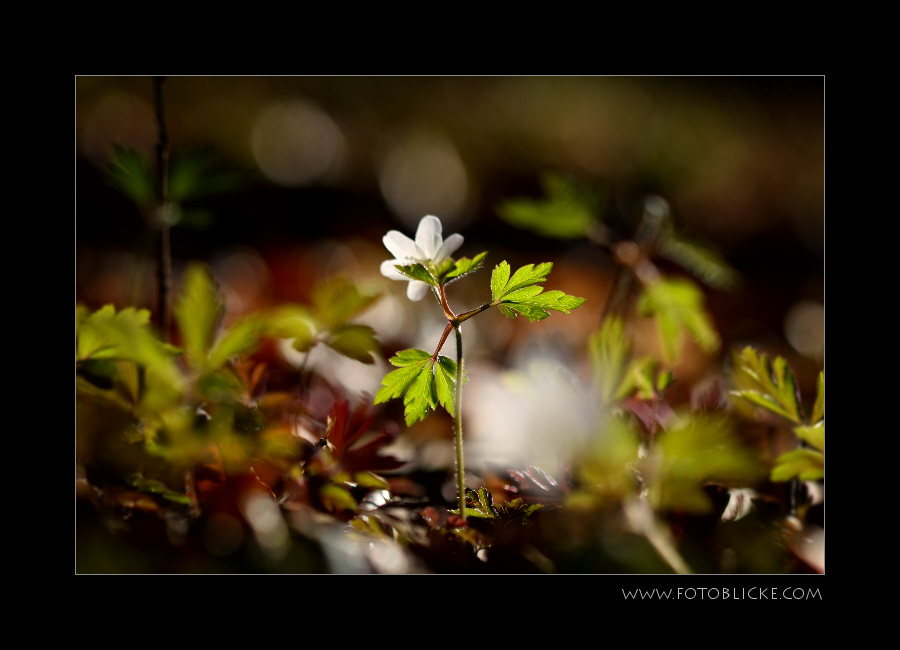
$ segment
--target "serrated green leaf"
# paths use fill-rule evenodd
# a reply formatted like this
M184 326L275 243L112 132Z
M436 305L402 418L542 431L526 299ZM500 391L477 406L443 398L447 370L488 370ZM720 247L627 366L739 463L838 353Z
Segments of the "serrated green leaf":
M416 263L411 265L402 266L400 265L396 265L396 269L401 273L409 278L421 281L433 286L439 286L438 282L427 268L421 264Z
M428 360L406 364L396 370L390 372L382 379L382 383L374 398L374 404L382 403L394 398L402 396L409 388L419 375L423 367L428 364Z
M744 390L742 391L731 391L731 395L742 398L754 404L795 422L797 421L796 413L788 408L784 408L775 397L763 392L751 390Z
M191 263L185 271L182 291L175 302L173 311L178 324L185 350L195 363L206 359L218 322L224 311L224 306L220 299L214 280L205 266L199 263Z
M456 387L455 372L451 375L442 364L436 364L435 369L435 381L438 400L444 407L451 416L455 415L455 391Z
M451 359L445 356L438 356L438 363L451 377L455 378L457 373L457 364ZM468 382L467 374L464 369L462 379L464 384Z
M117 313L113 305L106 305L93 313L81 313L81 321L76 330L76 360L99 359L130 358L128 352L122 349L122 333L148 328L151 313L147 310L130 307L126 308Z
M824 478L824 455L819 452L809 449L797 449L785 453L777 458L775 466L771 472L770 479L774 482L784 482L797 478L803 481L813 481Z
M808 426L798 426L793 429L797 437L823 453L825 450L824 420L819 420L816 424Z
M404 396L406 422L409 427L415 422L426 418L429 408L434 409L438 402L435 378L431 362L426 362L407 390Z
M485 488L483 487L478 489L477 494L477 500L481 510L487 515L492 518L494 518L498 515L493 507L493 503L492 494Z
M399 352L389 360L391 364L400 367L428 360L431 358L431 354L424 350L418 349L407 349Z
M529 286L506 294L502 297L504 302L524 302L533 297L539 294L543 291L543 287L539 286Z
M491 283L491 287L493 299L495 301L499 300L503 291L507 284L510 276L510 265L504 260L495 267L492 273Z
M817 382L817 393L814 405L812 411L811 422L816 423L824 419L824 371L820 371Z
M549 262L537 264L528 264L522 267L515 272L501 292L501 298L518 289L538 283L546 281L546 277L552 269L553 264Z
M363 325L345 325L334 328L325 343L343 355L366 364L371 364L375 362L374 353L378 352L380 347L374 331L371 327Z
M569 295L557 289L536 295L532 298L518 299L515 302L522 304L529 304L564 313L570 313L570 311L582 305L587 299ZM508 296L503 299L505 301L510 297Z
M804 424L796 381L792 372L783 358L777 357L773 363L767 355L759 353L748 345L734 359L734 370L732 378L737 390L730 391L732 395L739 397L784 417L797 425Z
M678 346L682 333L689 335L706 351L711 352L718 349L720 341L710 317L703 307L703 294L692 281L681 278L674 279L662 279L647 286L638 299L636 306L640 314L655 317L659 328L664 358L669 362L674 362L677 358Z
M252 353L257 347L265 326L261 319L255 316L250 316L234 323L229 328L215 343L209 355L208 364L211 369L218 368L230 358L242 354Z
M514 303L501 303L500 308L501 312L509 318L514 318L520 314L526 317L529 321L534 322L547 318L550 314L546 311L536 306L526 304Z
M487 254L487 250L477 255L471 259L465 257L455 261L455 265L452 270L444 276L448 279L453 278L458 278L464 275L477 271L482 267L482 263Z

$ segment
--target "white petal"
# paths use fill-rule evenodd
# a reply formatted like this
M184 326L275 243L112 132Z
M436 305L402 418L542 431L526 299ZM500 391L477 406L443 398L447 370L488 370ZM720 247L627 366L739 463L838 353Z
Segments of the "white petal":
M396 270L395 266L399 264L401 265L405 265L404 261L393 259L395 260L388 260L382 263L380 267L380 270L383 276L393 280L408 280L408 278Z
M442 225L440 221L437 217L430 215L423 217L419 224L416 235L415 242L418 246L425 254L427 259L431 260L438 251L442 242Z
M444 241L437 253L433 259L435 262L439 263L450 257L462 244L464 240L463 236L457 234L453 234Z
M429 285L424 282L413 280L409 282L407 290L408 299L415 301L420 301L427 293L429 289Z
M394 230L390 230L383 238L383 242L387 249L399 260L409 261L423 258L424 254L412 240L401 232Z

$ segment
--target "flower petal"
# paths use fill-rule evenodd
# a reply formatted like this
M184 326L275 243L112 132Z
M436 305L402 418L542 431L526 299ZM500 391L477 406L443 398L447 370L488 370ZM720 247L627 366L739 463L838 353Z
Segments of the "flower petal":
M419 301L427 294L429 287L427 283L415 280L410 280L407 290L407 295L410 300Z
M395 260L388 260L382 263L380 267L381 274L386 277L393 280L408 280L409 278L400 273L395 267L397 265L405 265L404 261L393 259Z
M439 219L432 215L427 215L421 219L417 230L415 242L429 260L433 260L442 243L442 225Z
M383 244L395 258L405 264L413 260L420 259L424 257L423 251L408 237L399 231L391 230L383 237Z
M464 238L459 234L453 234L446 239L440 247L433 259L434 262L438 263L442 262L448 258L462 245Z

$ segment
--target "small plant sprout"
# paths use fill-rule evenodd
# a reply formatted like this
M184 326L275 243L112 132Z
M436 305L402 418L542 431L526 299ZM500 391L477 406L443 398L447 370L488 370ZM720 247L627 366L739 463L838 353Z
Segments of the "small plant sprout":
M549 310L567 313L583 304L587 299L566 294L560 290L544 291L542 285L552 268L552 263L529 264L512 273L510 265L504 260L493 269L490 283L493 301L457 315L448 304L445 291L447 285L479 270L488 252L483 252L472 258L453 259L450 255L462 245L463 237L457 233L442 239L442 224L436 216L428 215L420 221L414 241L397 231L389 231L383 239L385 246L396 257L381 264L381 273L392 279L409 281L407 295L413 301L421 300L430 288L436 297L448 322L434 352L412 349L400 351L389 360L397 368L385 376L374 400L375 405L403 396L407 426L426 418L430 409L435 409L439 403L454 417L458 508L455 512L465 521L466 513L461 414L462 384L465 380L461 326L463 322L492 307L498 307L505 316L512 318L521 315L533 322L549 317ZM439 354L451 331L455 331L457 355L456 362Z

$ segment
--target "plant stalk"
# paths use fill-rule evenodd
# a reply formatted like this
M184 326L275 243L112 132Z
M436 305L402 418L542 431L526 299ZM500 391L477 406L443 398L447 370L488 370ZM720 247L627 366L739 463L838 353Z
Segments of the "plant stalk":
M464 473L461 406L463 375L463 355L461 325L457 322L454 326L456 332L457 354L457 364L454 413L454 428L456 452L457 485L458 495L459 515L464 522L467 518L465 504L465 477Z
M158 200L157 217L159 217L160 241L158 263L158 308L160 333L163 341L169 342L170 338L171 312L170 308L171 278L172 271L171 260L170 225L165 211L168 198L168 174L169 144L164 109L163 84L165 77L155 76L154 81L154 95L159 138L156 148L157 166L157 184Z

